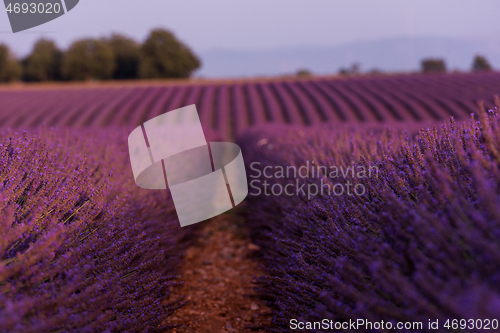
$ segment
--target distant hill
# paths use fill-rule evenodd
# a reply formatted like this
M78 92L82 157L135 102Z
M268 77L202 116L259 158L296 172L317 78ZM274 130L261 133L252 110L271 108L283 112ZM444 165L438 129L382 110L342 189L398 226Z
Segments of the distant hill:
M457 39L445 37L418 37L416 38L397 38L374 41L356 42L334 46L305 46L253 51L247 50L216 49L199 53L203 61L203 67L197 72L195 76L212 77L226 77L291 74L302 68L306 68L317 74L330 74L338 72L341 67L349 67L354 62L360 63L362 72L377 69L385 71L407 71L418 70L422 59L428 57L434 57L445 58L448 69L470 70L474 54L484 54L495 68L500 69L500 37L488 38L461 38Z

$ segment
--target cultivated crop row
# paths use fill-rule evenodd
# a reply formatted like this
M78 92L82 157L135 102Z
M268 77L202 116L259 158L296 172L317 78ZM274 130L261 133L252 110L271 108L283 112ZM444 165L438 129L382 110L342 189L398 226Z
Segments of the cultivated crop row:
M306 323L327 319L339 323L361 320L391 323L422 322L425 326L410 331L427 331L429 320L441 322L438 331L448 332L444 324L471 319L496 318L500 296L500 172L500 122L498 108L476 111L471 120L459 126L453 120L440 127L420 130L416 136L387 125L385 129L375 125L353 125L340 129L334 126L322 128L272 126L253 130L241 137L240 144L245 154L251 192L248 198L248 221L254 240L263 249L268 275L259 279L259 293L274 308L273 331L290 331L292 318ZM380 331L363 327L352 330L349 325L344 331ZM334 173L340 168L350 171ZM351 191L345 189L348 181ZM294 174L301 167L303 172Z
M491 97L500 90L500 73L480 73L476 74L431 75L405 75L374 78L289 80L275 81L164 85L87 88L36 88L22 90L6 89L0 91L0 124L4 127L32 127L44 123L50 126L93 126L126 125L136 126L162 113L190 104L196 104L203 124L225 138L234 138L249 127L264 123L280 123L302 125L312 125L331 122L371 122L442 121L453 115L457 121L467 119L477 106L477 101L484 99L488 108L493 105Z
M0 271L0 332L114 332L137 331L162 332L170 326L167 317L183 304L182 299L169 299L170 292L176 285L175 274L192 229L179 227L173 206L165 191L153 192L138 188L131 177L126 144L122 131L72 130L41 130L35 132L21 133L3 132L0 136Z

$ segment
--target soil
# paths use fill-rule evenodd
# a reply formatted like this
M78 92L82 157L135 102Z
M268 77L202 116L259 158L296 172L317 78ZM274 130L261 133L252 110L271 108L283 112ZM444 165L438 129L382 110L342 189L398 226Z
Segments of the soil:
M173 289L172 299L183 296L190 302L178 310L169 318L169 322L173 324L183 323L183 326L169 331L178 333L191 332L209 333L216 332L264 332L263 326L271 320L271 311L256 295L253 282L255 277L265 274L258 260L260 248L251 242L244 227L244 219L237 210L222 215L208 221L202 222L201 234L196 243L187 250L184 263L178 278L184 282L184 286Z

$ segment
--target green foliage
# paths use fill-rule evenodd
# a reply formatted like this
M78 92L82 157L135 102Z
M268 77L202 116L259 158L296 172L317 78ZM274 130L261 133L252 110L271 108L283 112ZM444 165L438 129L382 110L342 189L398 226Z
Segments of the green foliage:
M8 82L15 81L20 79L22 75L22 68L18 61L12 54L7 46L3 44L0 44L0 82Z
M352 64L351 64L350 68L344 68L344 67L339 70L339 75L356 75L360 74L360 64L358 63L354 63Z
M61 52L53 41L42 38L36 42L32 52L24 61L24 79L28 81L50 81L59 80L61 77L61 69L63 53Z
M110 38L106 40L108 44L111 48L115 56L115 69L113 73L113 79L134 79L138 77L138 71L140 59L140 45L132 39L120 34L113 34Z
M424 73L433 73L446 72L446 65L444 60L442 59L424 59L421 64L421 71Z
M383 71L377 68L374 68L367 72L368 75L376 76L379 75L383 75L384 73Z
M95 79L100 80L104 80L112 78L115 67L115 57L112 48L104 40L90 39L85 39L74 42L64 56L62 69L64 77L71 80L90 80Z
M0 83L22 79L28 81L83 80L92 80L152 78L187 78L201 65L200 60L186 45L181 42L169 31L162 29L157 29L152 31L145 42L141 45L129 37L119 34L113 34L109 37L104 39L96 39L88 38L75 41L66 52L62 52L53 41L42 38L36 42L30 55L23 59L21 64L12 55L6 45L0 44Z
M144 78L186 78L190 76L195 69L199 68L201 64L199 59L195 56L189 48L181 42L170 32L163 29L157 29L152 31L147 39L142 46L141 51L141 62L139 72L140 76Z
M485 57L478 55L476 55L473 62L472 70L475 71L489 71L493 68L491 66Z
M310 77L314 75L307 69L300 69L296 72L296 76L299 77Z

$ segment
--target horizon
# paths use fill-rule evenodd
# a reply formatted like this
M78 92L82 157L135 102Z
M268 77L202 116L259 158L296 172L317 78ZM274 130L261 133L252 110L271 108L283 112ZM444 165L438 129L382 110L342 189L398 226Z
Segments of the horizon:
M282 76L293 75L299 70L305 69L314 75L335 75L342 69L357 63L360 67L360 73L366 73L370 71L379 71L387 73L411 73L419 70L420 63L423 59L430 58L444 59L449 71L469 71L474 55L485 56L495 70L500 69L500 36L475 36L454 37L435 35L409 36L402 35L375 39L361 39L327 45L307 43L299 45L279 46L263 48L245 48L217 47L203 51L195 52L201 60L202 66L193 73L193 78L220 79ZM41 36L47 39L54 40L59 48L63 51L68 50L58 45L56 40L46 36ZM20 56L13 52L20 61L28 55L31 50L26 55ZM145 40L138 40L129 35L120 33L141 43ZM102 35L98 38L109 37L113 33L106 35ZM420 43L419 48L413 43ZM86 38L96 38L91 35ZM25 34L31 34L28 30Z
M496 39L500 40L500 36L493 34L462 36L432 35L430 34L407 36L409 35L389 36L377 38L363 38L337 42L328 44L316 43L308 43L285 45L258 47L254 48L223 46L215 46L200 50L195 50L184 40L176 34L177 37L189 47L198 54L222 50L226 51L245 52L257 52L281 50L289 50L302 48L306 47L317 48L340 47L355 44L364 44L381 42L385 41L427 39L471 40L479 40ZM127 33L112 31L106 34L82 36L72 40L70 44L63 46L56 39L51 37L53 33L47 34L49 32L40 33L38 38L34 39L28 50L22 54L15 51L10 43L0 38L0 44L4 44L8 46L15 56L22 58L28 55L32 52L34 44L40 39L46 39L54 41L59 48L64 51L68 49L72 42L86 38L93 38L98 39L108 37L116 33L131 38L141 44L147 37L140 39L135 38ZM17 32L16 34L35 35L39 33L28 31ZM159 27L175 33L173 30L163 27ZM0 31L0 37L6 33L5 31ZM156 28L151 28L151 30Z
M220 49L245 50L265 50L306 46L337 46L352 43L397 38L416 38L430 36L452 38L490 38L500 34L499 25L483 23L496 21L496 13L500 11L500 3L490 0L479 3L458 2L451 0L444 0L437 3L430 0L414 0L403 3L396 0L382 0L376 3L352 2L321 0L306 3L301 0L289 0L285 7L278 1L255 0L251 2L233 3L227 0L212 0L210 4L193 0L179 2L169 1L142 3L138 5L132 1L110 0L96 4L96 0L81 1L74 10L46 24L12 35L5 10L0 15L0 43L8 45L17 56L22 57L30 52L35 41L41 37L53 39L61 49L65 49L75 40L86 37L97 38L109 35L113 32L124 34L140 42L144 40L151 29L159 27L168 29L197 53ZM157 7L156 11L151 10L152 3ZM136 18L131 25L131 16Z

